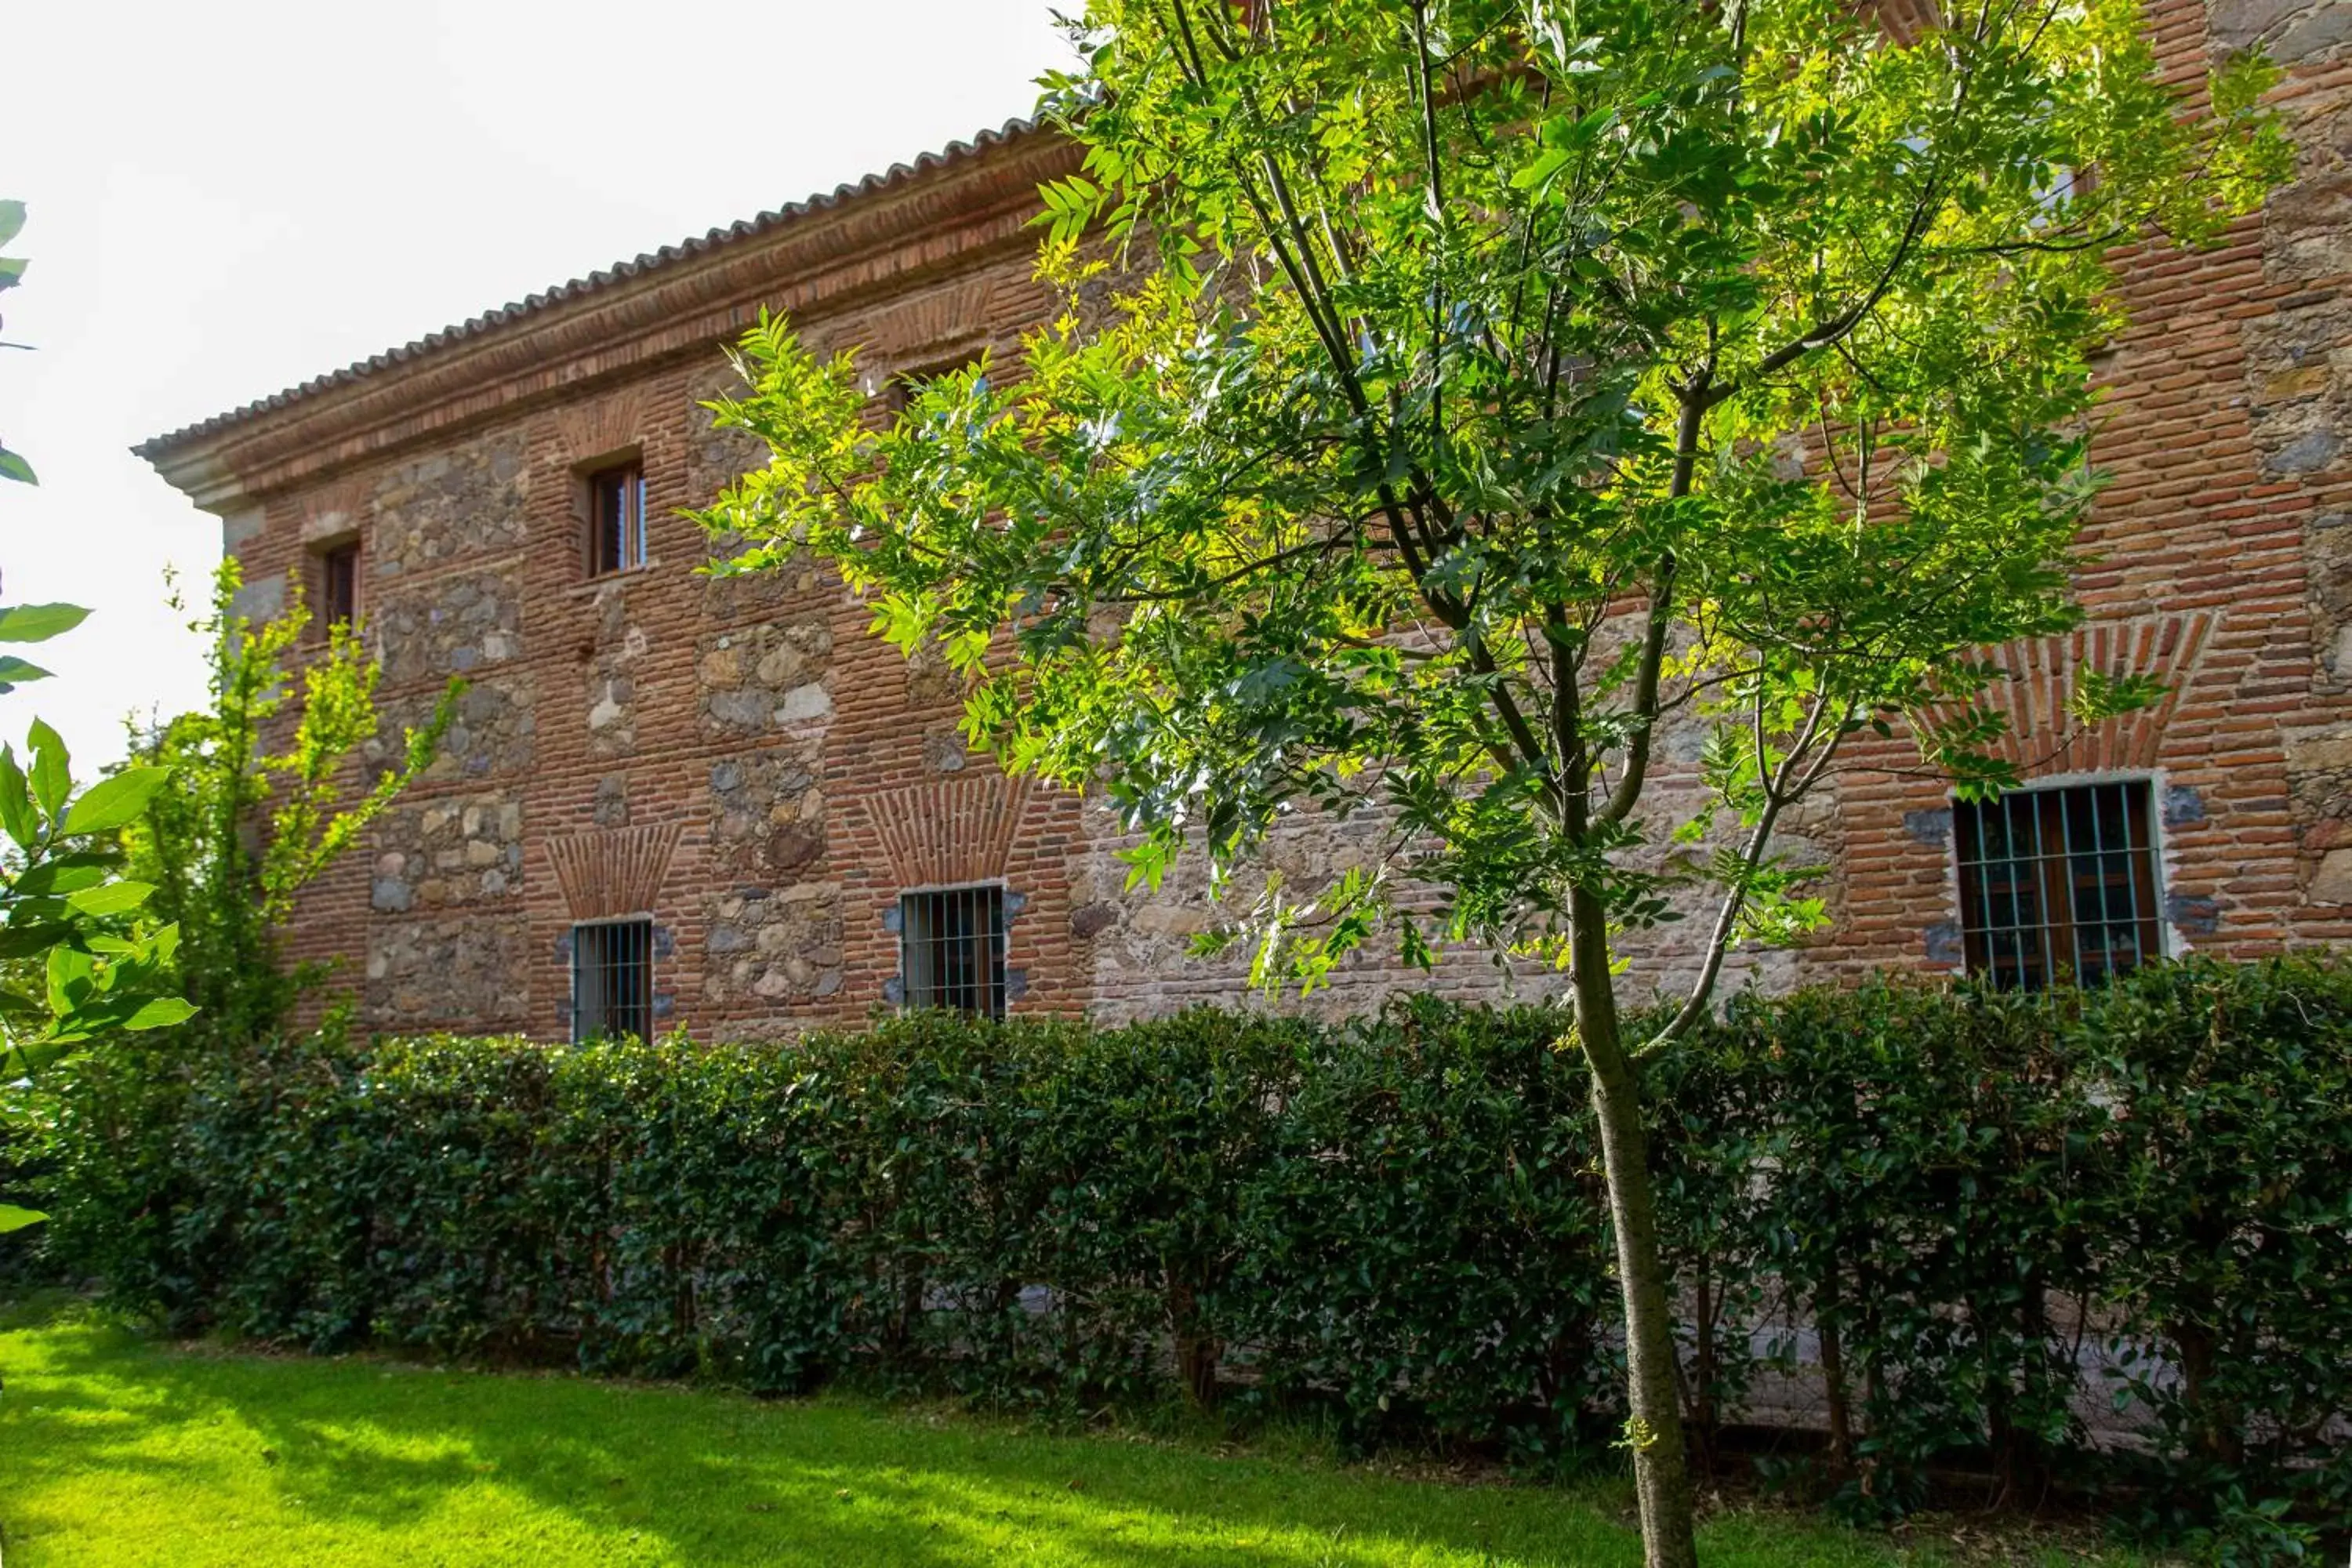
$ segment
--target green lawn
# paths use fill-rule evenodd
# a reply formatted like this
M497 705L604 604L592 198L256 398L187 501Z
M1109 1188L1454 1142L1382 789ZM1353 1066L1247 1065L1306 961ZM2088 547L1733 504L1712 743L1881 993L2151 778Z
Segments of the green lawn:
M0 1507L8 1568L96 1564L1045 1564L1110 1568L1175 1564L1523 1565L1637 1563L1620 1490L1604 1485L1568 1490L1406 1480L1286 1454L1229 1455L1118 1436L1044 1436L1008 1424L834 1398L776 1404L701 1390L396 1366L371 1359L305 1360L172 1349L70 1315L0 1334ZM1706 1533L1710 1567L1911 1563L1885 1543L1772 1516L1718 1516Z

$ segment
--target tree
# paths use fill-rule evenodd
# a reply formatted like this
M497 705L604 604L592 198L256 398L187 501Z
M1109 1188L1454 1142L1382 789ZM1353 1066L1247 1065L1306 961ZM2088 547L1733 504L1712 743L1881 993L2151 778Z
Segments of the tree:
M454 679L429 724L403 731L403 763L383 770L354 798L349 778L354 755L379 730L374 694L382 672L351 625L338 621L317 648L300 653L313 625L298 579L283 613L258 626L236 615L233 602L243 577L232 557L215 573L209 613L192 626L210 642L209 704L133 739L133 752L147 764L172 770L176 787L152 799L127 836L132 873L155 886L154 908L181 928L174 977L185 997L202 1010L198 1045L238 1045L261 1040L282 1025L302 994L324 977L320 968L282 965L275 941L300 890L354 842L434 757L463 683Z
M28 213L22 200L0 200L0 246L12 242L22 229ZM37 479L29 463L20 455L0 445L0 476L20 483L37 484ZM0 257L0 292L18 285L28 264L25 258ZM0 342L0 347L24 348L27 345Z
M983 367L929 383L886 428L868 425L851 354L820 360L773 318L742 340L745 392L713 406L773 449L703 521L747 542L724 570L756 571L813 548L873 601L877 629L906 649L933 638L968 681L965 728L1009 767L1106 794L1140 839L1131 873L1156 883L1181 847L1206 853L1223 889L1273 830L1307 807L1376 824L1386 858L1304 899L1273 882L1237 919L1261 978L1314 984L1386 918L1415 963L1458 943L1565 968L1600 1122L1627 1331L1630 1447L1649 1563L1695 1562L1667 1279L1660 1262L1642 1120L1644 1064L1706 1009L1727 947L1785 939L1822 918L1774 830L1864 734L1902 728L1968 791L2007 783L1983 647L2072 626L2068 565L2090 500L2091 350L2118 324L2104 255L2122 241L2210 238L2285 168L2257 61L2225 67L2197 113L2159 83L2129 0L1958 0L1916 26L1838 0L1095 0L1072 31L1086 68L1049 80L1048 112L1085 147L1084 172L1045 189L1045 272L1069 305L1025 342L1018 380ZM1622 937L1705 899L1703 965L1658 1029L1629 1038L1615 983ZM1657 738L1671 724L1702 732L1699 810L1662 820ZM2085 721L2149 698L2146 677L2099 671L2074 696ZM1440 890L1434 917L1408 918L1394 893L1412 882Z
M90 612L80 606L61 604L12 605L0 610L0 643L37 643L79 626ZM51 672L14 654L0 657L0 696L25 683L47 678ZM39 481L26 458L0 445L0 479L36 486ZM0 199L0 246L12 242L21 231L27 216L24 202ZM18 285L29 263L26 258L0 256L0 293ZM23 350L30 345L0 341L0 348Z
M118 832L144 808L169 777L161 768L129 768L77 793L67 747L52 727L36 719L26 738L27 767L8 745L0 749L0 1081L22 1079L54 1064L99 1035L159 1029L184 1021L192 1010L163 984L178 936L173 925L154 921L146 908L152 886L122 878ZM54 604L0 607L0 643L37 643L71 630L89 614L81 606ZM50 673L19 656L0 656L0 695ZM46 1215L18 1205L0 1202L0 1235L37 1224ZM28 485L38 481L26 458L0 446L0 477ZM24 203L0 200L0 245L14 240L26 218ZM23 258L0 258L0 292L16 285L26 268Z
M163 768L124 769L77 793L63 741L45 722L34 721L27 743L31 767L20 764L12 747L0 744L0 828L8 842L0 873L0 1080L21 1080L46 1069L99 1036L163 1029L184 1022L194 1011L168 984L179 931L146 909L155 888L123 877L119 831L142 811L170 777ZM37 1223L46 1215L18 1205L0 1202L0 1235Z

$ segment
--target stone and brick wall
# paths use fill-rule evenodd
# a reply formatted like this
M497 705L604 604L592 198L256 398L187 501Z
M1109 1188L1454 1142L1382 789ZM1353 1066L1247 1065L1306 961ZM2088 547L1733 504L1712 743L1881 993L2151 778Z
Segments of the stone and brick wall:
M734 580L697 574L712 547L677 509L703 505L761 453L699 406L730 383L720 349L763 305L785 309L819 346L861 345L876 379L1014 346L1048 304L1032 279L1034 187L1073 162L1045 132L1003 134L577 284L144 448L167 476L219 515L260 614L326 542L361 541L364 628L384 665L383 763L454 674L470 683L432 772L310 896L289 937L297 957L338 957L371 1027L567 1030L573 923L624 913L654 918L656 1014L708 1034L761 1036L859 1019L898 994L897 896L904 889L1003 881L1015 1009L1125 1016L1235 992L1242 963L1190 958L1187 942L1210 918L1198 866L1151 895L1128 889L1118 830L1100 804L1008 780L961 744L954 679L935 658L909 662L867 633L867 614L814 565ZM2132 321L2102 365L2110 395L2094 459L2113 476L2092 526L2081 589L2092 625L2053 645L2008 649L2021 755L2046 779L2126 773L2157 781L2168 942L2229 954L2352 938L2352 9L2332 0L2152 0L2148 16L2168 71L2191 82L2216 52L2260 43L2288 72L2278 92L2301 148L2300 178L2210 252L2129 257L2124 282ZM1880 967L1955 968L1960 949L1949 800L1896 749L1861 756L1795 831L1829 863L1833 929L1801 952L1751 958L1745 972L1769 984ZM2053 695L2078 663L2110 664L2121 649L2173 684L2167 704L2046 758ZM644 464L651 556L644 569L589 582L583 547L585 472L625 455ZM1555 984L1466 956L1409 976L1375 953L1349 969L1319 1005L1362 1008L1399 983L1473 994ZM1361 830L1303 824L1272 853L1308 886L1365 854ZM1667 983L1688 969L1690 933L1673 932L1638 955L1637 973Z

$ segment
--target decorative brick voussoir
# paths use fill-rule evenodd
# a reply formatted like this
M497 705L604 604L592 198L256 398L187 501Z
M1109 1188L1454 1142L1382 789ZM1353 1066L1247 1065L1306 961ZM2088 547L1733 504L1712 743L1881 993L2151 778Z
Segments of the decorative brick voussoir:
M635 914L655 910L682 830L681 825L674 822L563 836L548 841L548 854L570 918L577 922Z
M1028 805L1030 787L1026 779L1009 779L992 767L964 777L871 794L862 806L898 883L907 888L937 887L988 881L1003 876Z

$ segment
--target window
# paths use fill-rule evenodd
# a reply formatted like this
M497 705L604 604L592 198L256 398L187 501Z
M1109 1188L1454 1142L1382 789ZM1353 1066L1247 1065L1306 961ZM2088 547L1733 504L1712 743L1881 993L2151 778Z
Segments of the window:
M904 411L914 400L925 384L941 377L976 368L982 363L979 354L968 354L938 363L900 372L891 376L885 396L885 406L893 416Z
M1965 956L1969 972L2003 988L2034 990L2069 980L2089 985L2126 972L2162 955L2149 788L2144 780L2008 793L1993 802L1957 804L1955 812Z
M322 641L335 625L355 626L358 618L359 545L355 540L329 547L319 553L315 633Z
M603 576L644 566L647 560L645 504L646 488L641 463L632 462L592 473L589 479L589 570L591 576Z
M641 918L577 925L572 931L572 1035L575 1041L630 1036L644 1039L652 1037L652 921Z
M1004 1016L1006 1002L1005 939L1003 889L990 885L908 893L900 898L902 966L905 1005L910 1008L942 1008L994 1018Z

